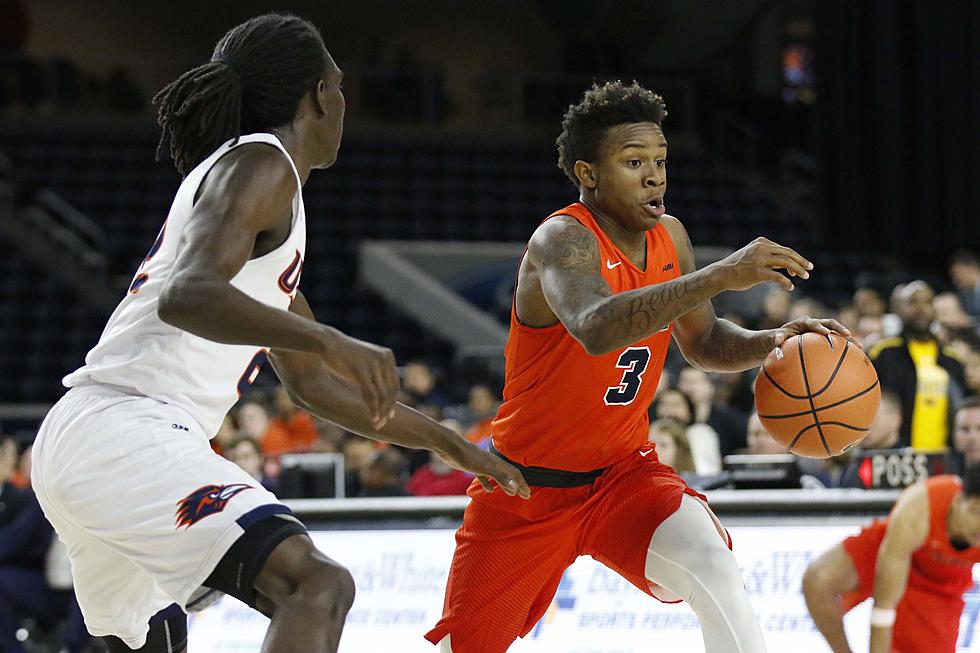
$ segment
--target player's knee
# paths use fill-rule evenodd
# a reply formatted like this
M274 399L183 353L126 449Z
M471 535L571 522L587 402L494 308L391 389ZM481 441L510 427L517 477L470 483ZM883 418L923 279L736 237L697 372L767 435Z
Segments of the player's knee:
M804 595L812 595L828 588L830 581L830 575L825 566L815 561L810 563L803 574L802 583L802 587Z
M355 583L350 571L341 565L329 559L313 559L310 564L308 573L300 580L293 598L311 610L342 618L351 608L355 595Z

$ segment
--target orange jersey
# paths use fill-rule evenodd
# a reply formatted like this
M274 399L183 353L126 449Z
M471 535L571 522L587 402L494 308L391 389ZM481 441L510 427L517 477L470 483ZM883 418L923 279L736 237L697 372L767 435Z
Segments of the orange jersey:
M576 471L587 471L608 466L629 455L648 440L648 410L659 381L670 340L671 326L627 347L603 355L591 356L560 322L540 329L521 324L516 316L516 301L512 306L510 332L506 348L504 400L492 425L493 445L507 458L522 465ZM681 275L672 237L661 223L646 233L646 268L641 270L622 254L597 224L589 209L577 202L549 216L564 215L573 217L596 236L602 260L601 274L615 294L669 281Z
M952 547L947 531L947 514L952 501L961 490L961 481L957 476L945 475L927 479L929 504L930 528L925 544L913 554L909 585L939 594L959 597L973 586L972 565L980 561L980 548L972 546L962 551Z

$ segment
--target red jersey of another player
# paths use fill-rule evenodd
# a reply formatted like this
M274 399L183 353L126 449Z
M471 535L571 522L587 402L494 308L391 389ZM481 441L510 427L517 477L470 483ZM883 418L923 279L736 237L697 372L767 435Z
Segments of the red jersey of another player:
M670 340L671 326L628 347L602 355L590 355L560 322L540 329L522 324L516 315L516 304L512 306L510 334L506 347L506 377L502 404L492 425L493 446L507 458L522 465L582 472L608 466L630 455L648 440L648 409L658 384ZM646 266L641 270L612 243L583 204L575 203L550 215L570 215L595 235L602 259L602 275L614 294L667 281L680 277L679 263L671 236L661 223L646 233Z
M947 518L950 506L961 490L961 480L955 476L943 475L926 480L929 506L929 530L925 543L912 556L906 591L898 605L893 634L893 651L912 653L919 651L951 652L955 650L960 617L964 604L962 596L973 585L972 566L980 561L980 547L956 548L950 541L947 528ZM874 522L856 535L845 540L843 546L855 564L859 578L859 588L842 596L842 607L845 612L872 595L878 549L886 533L888 518Z

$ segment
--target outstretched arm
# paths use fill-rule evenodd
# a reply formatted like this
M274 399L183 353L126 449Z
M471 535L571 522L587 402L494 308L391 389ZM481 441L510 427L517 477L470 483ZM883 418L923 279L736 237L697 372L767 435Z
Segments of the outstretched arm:
M473 445L451 430L402 404L395 404L391 418L381 428L375 425L367 413L362 395L356 387L333 374L320 357L303 352L271 349L270 360L293 401L299 406L320 417L360 435L412 448L421 448L435 452L450 465L478 475L485 489L493 491L486 477L491 477L510 495L518 494L524 498L530 497L530 491L519 471L496 456ZM315 317L302 294L298 294L289 311L300 318L312 321Z
M791 282L775 270L782 267L795 276L806 276L809 263L793 251L761 238L727 258L696 272L692 266L678 279L634 290L614 294L601 276L599 247L594 235L571 217L560 216L546 222L537 229L529 244L528 259L540 276L541 287L548 305L572 336L576 338L590 354L602 354L630 345L653 334L692 310L702 306L717 294L725 290L743 290L765 281L775 281L791 288ZM681 224L665 215L664 220ZM760 344L751 348L754 355Z
M878 550L873 591L873 600L870 642L870 653L888 653L891 649L892 627L888 621L905 592L913 553L924 545L929 531L929 513L928 492L924 482L920 482L903 492L891 514L886 533Z
M734 372L759 367L770 351L790 336L811 331L826 335L835 330L848 338L850 332L835 320L803 318L790 323L779 329L756 331L745 329L717 316L710 300L705 300L683 315L675 323L674 336L687 361L703 369L728 372ZM665 215L664 224L673 238L683 276L700 274L725 263L746 249L741 250L720 262L708 266L701 272L696 271L693 249L687 233L679 220ZM813 265L794 252L765 239L757 239L752 243L773 256L784 255L799 264L795 266L779 265L793 276L808 278ZM792 281L773 271L774 276L760 281L774 280L790 291L793 287Z

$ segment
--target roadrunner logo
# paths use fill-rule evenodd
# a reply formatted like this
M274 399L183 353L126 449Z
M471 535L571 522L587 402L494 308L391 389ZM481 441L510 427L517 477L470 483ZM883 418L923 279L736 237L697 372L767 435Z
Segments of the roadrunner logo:
M176 520L176 528L184 527L188 528L207 516L223 511L228 501L234 496L242 491L254 487L245 484L217 485L209 484L199 488L177 503Z

